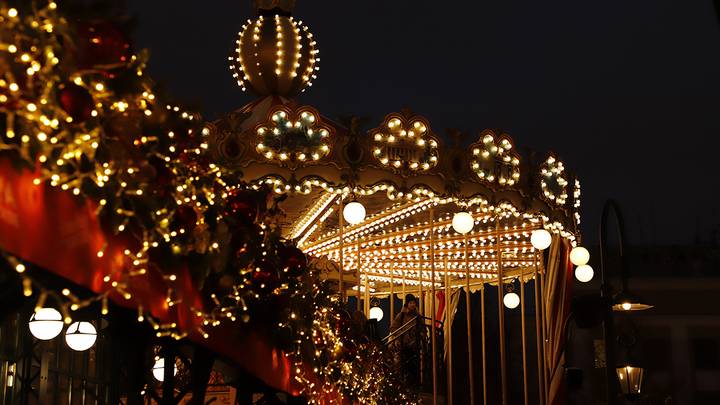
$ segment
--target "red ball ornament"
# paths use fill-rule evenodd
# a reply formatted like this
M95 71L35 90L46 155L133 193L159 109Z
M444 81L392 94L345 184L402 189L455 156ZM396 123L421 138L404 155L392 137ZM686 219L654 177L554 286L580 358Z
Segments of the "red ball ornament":
M279 278L276 270L269 261L261 260L255 264L252 274L252 282L254 287L261 292L269 292L274 290L279 284Z
M130 45L124 33L114 25L108 22L96 22L92 23L79 23L77 26L77 38L78 63L81 68L86 68L117 65L128 62L130 56Z
M281 260L282 270L284 273L291 277L298 277L302 275L306 268L307 264L307 259L304 253L296 247L291 245L285 245L279 249L279 256Z
M87 89L73 83L69 83L62 85L57 94L59 103L62 109L76 122L83 122L90 118L94 107L94 101L92 96Z
M242 220L250 222L254 222L258 212L258 202L253 192L235 189L229 192L226 201L226 215L235 217Z
M191 231L195 228L197 221L198 217L195 209L190 206L186 205L181 205L176 209L173 220L173 223L180 228L185 229L185 231Z

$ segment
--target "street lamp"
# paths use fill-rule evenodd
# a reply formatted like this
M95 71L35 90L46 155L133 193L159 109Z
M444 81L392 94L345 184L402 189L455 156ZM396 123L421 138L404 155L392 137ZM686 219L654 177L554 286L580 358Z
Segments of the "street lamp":
M61 313L53 308L38 308L32 315L28 323L31 334L36 338L40 340L49 340L53 339L61 333L64 325Z
M620 383L621 391L627 398L633 401L639 399L641 391L644 369L641 367L628 365L616 368L616 372L619 383Z
M603 323L606 363L607 399L608 403L615 403L617 398L617 386L612 382L616 377L626 395L639 395L643 369L639 367L629 366L622 367L622 374L616 367L614 339L615 335L613 319L613 311L634 311L650 309L652 305L647 304L639 296L629 293L628 284L629 273L625 265L625 259L623 255L624 241L624 221L618 205L614 200L609 200L605 203L602 213L600 228L600 257L601 295L609 304L606 309ZM607 241L607 224L611 211L614 215L616 225L620 259L619 268L622 284L622 290L616 295L612 297L612 289L606 277L605 268L605 257Z

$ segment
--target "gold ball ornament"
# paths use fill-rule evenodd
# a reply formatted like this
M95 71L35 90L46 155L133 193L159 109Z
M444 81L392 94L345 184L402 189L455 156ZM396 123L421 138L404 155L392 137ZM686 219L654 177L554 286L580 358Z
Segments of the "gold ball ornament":
M253 20L248 20L237 36L235 53L229 58L234 78L239 86L244 90L248 89L260 96L274 95L288 97L294 96L312 84L318 70L319 59L315 41L312 34L302 22L293 18L290 14L293 5L292 1L267 1L257 1L258 16Z

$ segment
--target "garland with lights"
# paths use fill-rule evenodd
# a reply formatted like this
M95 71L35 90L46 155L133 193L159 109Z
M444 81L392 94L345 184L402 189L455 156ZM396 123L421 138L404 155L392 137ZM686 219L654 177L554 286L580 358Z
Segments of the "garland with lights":
M71 23L59 13L57 3L50 1L40 8L36 3L26 9L10 8L0 1L0 157L11 161L17 168L35 173L34 186L59 188L95 206L105 234L124 242L124 271L104 275L104 292L85 300L66 289L59 294L49 291L28 275L22 259L3 251L3 258L23 280L23 294L28 297L38 294L36 309L44 308L48 295L54 298L66 324L72 322L72 312L100 301L102 314L108 314L108 299L134 300L130 280L157 274L167 286L166 304L169 308L184 302L175 285L182 281L175 270L187 265L194 284L203 290L208 305L193 310L203 323L196 331L181 330L175 323L162 324L137 301L138 320L150 322L160 337L169 336L180 339L197 332L206 339L214 326L234 321L263 327L294 361L294 377L312 403L339 395L366 403L407 403L414 400L401 389L377 345L350 331L349 318L326 283L319 281L319 275L300 250L280 237L274 220L278 216L277 199L266 189L239 184L234 173L209 161L207 133L199 116L167 103L161 103L145 73L146 53L135 54L122 31L109 21ZM104 248L95 252L101 260L106 254Z

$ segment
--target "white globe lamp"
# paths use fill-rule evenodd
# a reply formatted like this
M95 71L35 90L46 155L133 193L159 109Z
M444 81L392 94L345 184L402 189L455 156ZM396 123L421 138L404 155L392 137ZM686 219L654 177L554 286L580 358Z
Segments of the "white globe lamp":
M594 275L594 271L590 265L584 264L579 266L575 270L575 276L578 281L585 283L591 281Z
M586 265L589 261L590 257L589 251L585 248L580 246L576 246L571 250L570 257L571 262L575 265L578 266Z
M369 317L369 319L374 319L378 321L378 322L383 319L384 314L383 310L379 307L376 307L378 306L370 308Z
M97 332L95 327L89 322L75 322L69 326L65 334L65 339L67 344L72 350L79 351L84 351L89 349L95 344L97 337Z
M164 376L165 360L164 358L160 358L155 361L152 371L154 377L157 381L162 382L164 381ZM177 375L177 365L174 365L173 375Z
M458 233L463 234L467 234L473 229L474 225L474 220L471 214L467 212L459 212L454 214L452 222L452 226L454 230Z
M503 298L503 302L505 306L509 309L514 309L518 307L520 303L520 298L517 293L513 292L508 292L510 293L505 294Z
M64 325L61 313L53 308L40 308L32 315L28 323L31 334L36 338L40 340L50 340L58 336L62 331Z
M343 216L346 222L352 225L358 224L364 221L366 215L366 211L364 206L360 203L356 201L352 201L346 205L343 210Z
M547 248L551 245L552 237L549 231L543 229L539 229L533 231L531 235L531 242L534 248L538 250L543 250Z

